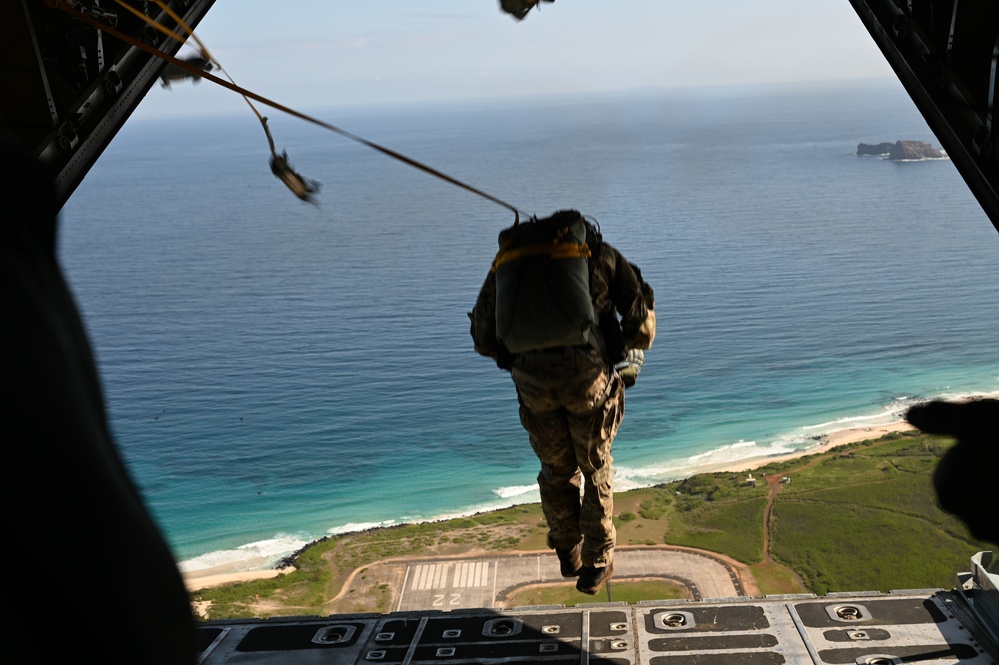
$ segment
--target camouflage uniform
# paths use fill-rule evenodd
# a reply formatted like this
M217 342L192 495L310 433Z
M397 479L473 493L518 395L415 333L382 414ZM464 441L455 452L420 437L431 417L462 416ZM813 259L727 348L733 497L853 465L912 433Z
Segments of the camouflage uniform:
M495 336L495 279L491 272L481 290L472 315L472 333L478 353L494 358L502 369L510 369L520 404L520 418L542 467L538 479L543 510L549 527L548 545L566 551L582 541L582 565L598 568L611 564L614 549L612 443L624 414L624 385L607 355L604 333L594 346L548 348L511 356ZM642 281L640 272L609 244L599 242L590 261L590 294L599 318L616 326L618 314L625 349L648 349L655 335L652 289Z

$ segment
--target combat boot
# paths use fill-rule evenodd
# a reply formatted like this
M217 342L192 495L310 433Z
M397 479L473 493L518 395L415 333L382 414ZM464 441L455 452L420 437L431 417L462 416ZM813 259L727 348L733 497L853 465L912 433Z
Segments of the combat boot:
M613 573L613 562L604 567L598 568L587 566L582 566L576 586L577 590L590 595L594 595L598 593L602 585L612 577Z
M579 576L582 568L581 551L581 544L577 543L572 549L565 549L555 548L556 553L560 563L560 570L562 577L569 578Z

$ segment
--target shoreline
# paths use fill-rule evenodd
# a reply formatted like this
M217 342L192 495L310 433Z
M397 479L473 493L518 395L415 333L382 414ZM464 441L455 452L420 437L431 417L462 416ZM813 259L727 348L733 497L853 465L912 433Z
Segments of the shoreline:
M211 587L238 582L248 582L257 580L273 578L296 571L294 565L281 568L221 573L213 573L209 571L180 572L188 592L192 592Z
M905 421L898 421L882 425L847 429L833 432L818 439L816 445L787 454L752 457L728 463L709 464L697 469L695 473L727 472L736 473L753 471L774 462L783 462L826 452L836 447L869 439L876 439L892 433L911 431L917 429ZM187 572L180 571L189 592L223 584L272 578L295 571L294 566L267 569L243 571L224 571L225 566Z
M898 421L878 426L863 427L841 430L822 436L815 445L795 452L785 454L747 458L731 463L718 463L697 472L746 472L755 470L774 462L783 462L825 452L839 446L871 439L877 439L889 434L917 430L914 426L904 421Z

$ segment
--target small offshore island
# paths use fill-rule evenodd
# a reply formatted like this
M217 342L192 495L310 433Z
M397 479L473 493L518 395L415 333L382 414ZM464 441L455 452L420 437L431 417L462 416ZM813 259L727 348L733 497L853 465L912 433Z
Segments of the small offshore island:
M756 597L772 594L951 587L955 570L964 570L971 555L989 547L971 537L963 523L938 508L930 479L934 468L954 442L948 438L921 434L904 423L834 434L804 454L769 458L731 467L711 469L686 479L614 495L620 564L628 559L652 562L628 572L623 564L613 582L614 600L632 602L645 599L706 598L734 582L736 595ZM557 560L545 546L546 525L538 504L526 504L446 521L399 525L327 537L312 543L294 557L293 565L279 570L215 578L187 579L196 610L207 619L343 614L413 609L419 575L457 576L471 570L505 571L507 583L493 586L475 607L508 607L600 601L575 592L574 583L557 577ZM425 594L426 609L435 609L445 594ZM519 580L508 582L510 569L527 570ZM685 566L694 559L701 572L692 575Z
M878 156L893 161L917 161L941 159L948 159L947 154L925 142L906 140L901 140L894 143L884 142L877 144L859 143L857 150L857 156Z

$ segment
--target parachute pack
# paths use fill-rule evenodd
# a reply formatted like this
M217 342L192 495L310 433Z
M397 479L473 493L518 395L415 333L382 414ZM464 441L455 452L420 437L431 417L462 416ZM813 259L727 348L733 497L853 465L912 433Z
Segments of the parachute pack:
M496 283L496 337L513 354L560 346L580 346L592 343L598 324L590 295L588 260L592 252L587 243L587 222L577 210L563 210L549 217L516 224L502 231L499 236L500 249L492 266Z

